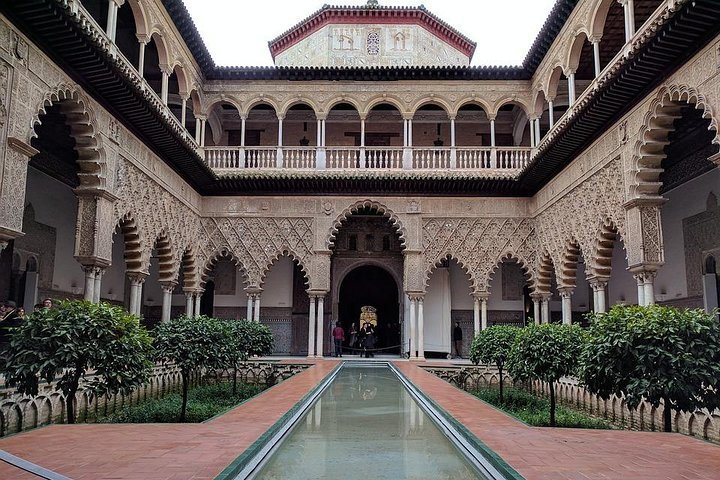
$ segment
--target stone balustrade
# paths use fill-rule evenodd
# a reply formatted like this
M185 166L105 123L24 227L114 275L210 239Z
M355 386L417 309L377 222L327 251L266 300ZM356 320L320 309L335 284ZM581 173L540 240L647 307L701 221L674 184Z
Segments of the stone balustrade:
M663 431L663 406L655 407L644 401L637 409L629 409L624 398L614 396L605 400L583 388L575 378L564 378L555 384L556 396L558 402L586 412L591 415L606 419L612 423L632 430ZM424 367L427 371L466 391L497 386L499 382L498 370L494 367L480 365L474 366L440 366ZM673 431L720 443L720 409L712 412L702 409L691 413L673 412L672 419ZM536 395L549 396L548 383L536 381L521 386ZM511 377L504 375L504 385L512 386L513 382Z
M0 383L0 437L24 431L40 426L65 422L66 416L65 408L66 400L64 393L55 390L54 384L43 383L37 396L33 397L14 393L14 389L8 388ZM162 398L168 394L181 391L182 381L179 369L173 365L157 365L147 382L126 396L121 394L101 397L96 397L81 385L76 395L76 413L78 422L91 421L99 417L108 415L126 406L137 405L147 400ZM238 381L251 384L273 385L282 381L307 368L310 364L283 363L263 361L250 361L245 364L244 368L238 370ZM198 385L203 379L215 382L229 377L231 372L196 372L191 379L191 386Z
M219 174L237 174L249 169L320 170L356 170L360 169L437 171L458 170L469 171L498 170L519 173L526 167L532 158L533 150L529 147L332 147L259 147L218 146L204 148L204 157L208 166Z

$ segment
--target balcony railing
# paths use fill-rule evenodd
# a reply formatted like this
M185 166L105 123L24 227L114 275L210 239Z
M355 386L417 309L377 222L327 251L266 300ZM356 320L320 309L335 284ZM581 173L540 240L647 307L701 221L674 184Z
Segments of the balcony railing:
M318 170L399 170L444 171L460 170L467 171L499 170L519 173L527 166L534 151L529 147L333 147L280 147L268 146L260 147L218 146L216 147L204 147L204 157L208 166L219 174L234 174L253 169Z

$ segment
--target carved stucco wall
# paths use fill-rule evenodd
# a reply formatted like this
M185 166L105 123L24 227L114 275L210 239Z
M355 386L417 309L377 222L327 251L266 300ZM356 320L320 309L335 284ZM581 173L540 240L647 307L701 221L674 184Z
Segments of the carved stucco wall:
M386 24L336 24L323 27L276 56L275 64L279 66L390 66L434 65L468 65L470 60L467 56L418 25Z

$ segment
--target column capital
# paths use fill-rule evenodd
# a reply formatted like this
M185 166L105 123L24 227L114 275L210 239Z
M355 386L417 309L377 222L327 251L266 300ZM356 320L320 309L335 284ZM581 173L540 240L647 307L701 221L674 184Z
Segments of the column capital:
M177 281L168 281L166 282L159 282L162 290L168 293L172 293L177 285Z
M411 301L420 301L424 300L425 293L423 292L406 292L406 293L408 297Z
M324 298L329 292L325 290L308 290L308 295L312 297L320 298Z
M150 276L146 273L142 272L127 272L127 277L130 279L131 283L140 284L144 283L148 276Z
M327 120L328 114L327 112L320 112L316 113L316 120L319 121L323 121Z
M450 121L454 121L456 119L456 115L452 114L448 114L448 118Z
M172 74L172 70L168 64L159 64L159 68L162 74L167 75L169 75L168 76Z
M253 295L260 294L263 290L261 287L257 286L249 286L244 289L247 295Z
M478 301L488 301L490 296L490 292L484 291L480 292L474 292L472 295L473 298Z
M195 115L196 120L205 121L206 121L208 117L206 114L199 113Z
M588 37L588 41L591 43L600 43L602 38L602 34L598 35L592 35Z
M148 44L151 38L151 36L147 34L136 33L136 37L139 43L140 44L144 46Z
M603 277L596 276L592 277L588 277L587 280L589 284L594 290L603 289L608 285L609 279L608 277Z
M653 282L657 274L657 269L649 269L641 270L631 269L631 273L633 273L633 277L640 283L644 283Z
M116 4L118 8L125 4L125 0L110 0L110 2Z
M562 298L567 298L571 297L574 292L575 288L576 287L571 287L567 286L565 287L559 287L558 290L559 293Z
M283 121L285 117L285 114L281 114L280 113L276 114L276 116L278 121Z

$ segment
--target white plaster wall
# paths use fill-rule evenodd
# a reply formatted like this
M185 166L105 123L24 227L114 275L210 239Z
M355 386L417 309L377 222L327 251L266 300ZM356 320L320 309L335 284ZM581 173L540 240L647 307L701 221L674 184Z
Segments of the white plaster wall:
M448 268L437 268L430 279L428 289L424 301L424 350L431 351L450 352L450 335L451 283L450 272Z
M627 259L623 241L619 238L614 245L611 264L611 275L608 284L608 307L618 304L637 304L637 284L631 273L627 269Z
M268 273L262 286L263 289L260 302L261 307L283 307L288 308L292 306L293 271L294 267L292 259L286 256L278 259ZM232 307L247 306L247 295L244 289L242 273L238 271L236 283L236 290L234 295L214 295L214 307ZM183 299L183 296L175 296Z
M37 222L56 228L56 241L52 289L75 293L82 293L84 286L84 274L80 265L73 256L74 252L75 231L77 216L77 200L71 188L59 181L29 166L28 170L25 205L32 204L34 208Z
M471 287L470 278L454 260L450 264L449 270L451 297L451 308L455 310L473 310L473 299L471 295Z
M705 211L707 198L710 192L720 195L720 172L717 168L691 180L664 194L668 201L662 206L662 225L665 254L665 264L658 272L655 283L656 300L660 301L671 300L687 297L687 283L682 220ZM702 273L701 265L697 265L698 276Z
M499 266L493 274L489 284L490 296L488 300L488 310L524 311L523 300L516 300L510 301L502 299L502 268Z
M591 290L587 281L586 277L585 264L583 263L578 265L576 281L576 287L571 298L572 302L572 310L575 311L587 312L590 308Z
M122 234L116 233L112 236L113 240L112 255L111 259L112 263L107 269L102 279L101 292L101 298L113 301L123 301L124 297L125 283L125 271L126 267L124 257L124 239Z

